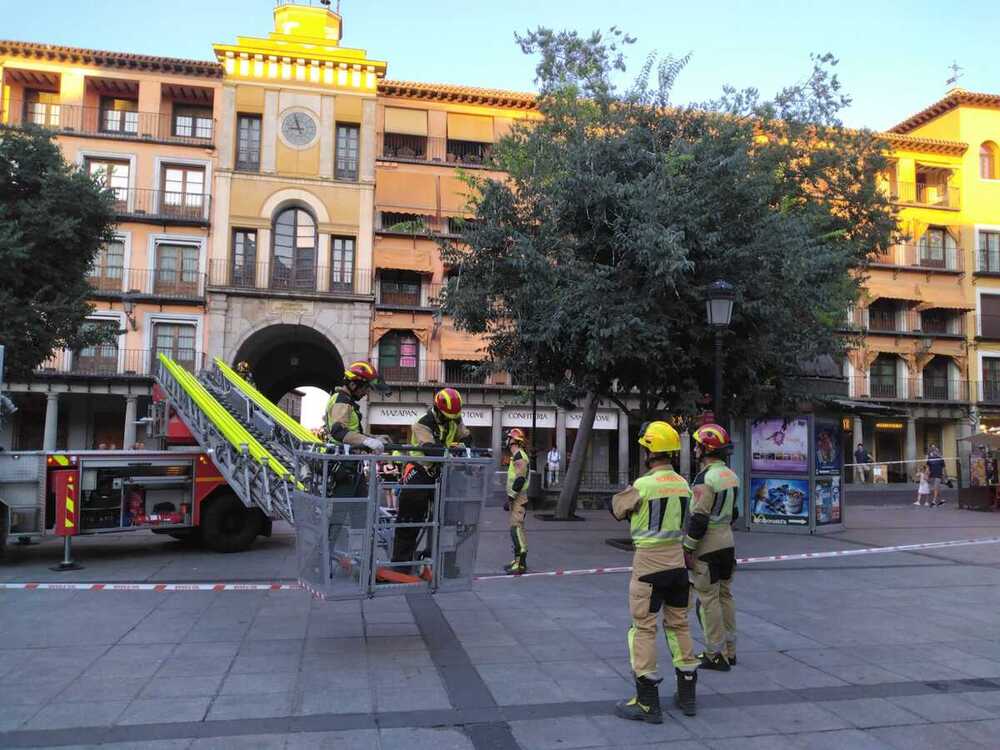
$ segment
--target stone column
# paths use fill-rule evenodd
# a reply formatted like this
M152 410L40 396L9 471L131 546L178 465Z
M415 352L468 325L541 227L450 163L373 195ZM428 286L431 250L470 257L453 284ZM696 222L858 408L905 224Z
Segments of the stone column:
M137 397L133 395L126 396L124 430L123 449L127 450L131 450L136 442L136 437L137 427L136 423L137 415Z
M264 112L262 121L260 165L261 173L274 173L276 168L276 152L278 137L278 112L279 102L278 91L265 91Z
M334 177L334 161L336 121L335 116L335 98L331 96L322 96L321 101L320 144L320 163L319 170L322 177L330 178Z
M492 441L492 449L496 465L499 467L502 461L503 441L503 434L502 417L503 411L502 406L493 406Z
M623 412L619 411L618 416L618 472L619 478L624 477L626 482L629 472L629 459L630 455L629 451L630 447L629 438L629 426L628 415Z
M908 476L914 476L916 469L917 450L916 429L915 419L910 415L906 420L905 454L904 457L907 462L904 467L904 473Z
M691 449L690 445L691 441L690 434L686 431L680 433L681 444L680 459L680 465L679 469L681 474L685 479L689 479L691 475Z
M858 444L864 445L863 426L863 422L861 417L854 417L853 422L853 426L852 441L850 449L850 456L844 458L846 463L855 463L854 452ZM864 482L864 470L860 467L854 467L852 479L855 482Z
M48 451L52 451L56 450L56 446L58 427L58 410L59 404L57 392L49 392L46 396L46 404L44 428L43 443L43 450Z
M363 182L373 182L375 178L376 136L375 130L376 110L376 102L374 98L367 98L362 103L362 120L359 135L360 139L359 148L359 180Z
M566 412L562 409L557 409L556 414L556 446L560 456L560 462L559 471L560 477L564 475L568 464L567 447L566 420Z

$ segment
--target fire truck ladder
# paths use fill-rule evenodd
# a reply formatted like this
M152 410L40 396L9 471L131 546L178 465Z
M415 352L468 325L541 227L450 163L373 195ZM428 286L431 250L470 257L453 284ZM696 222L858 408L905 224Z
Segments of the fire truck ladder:
M200 380L162 353L158 357L156 379L166 393L170 404L200 445L208 451L220 472L247 507L257 506L270 517L278 516L289 522L294 522L291 498L292 492L300 486L286 466L244 424L218 401Z

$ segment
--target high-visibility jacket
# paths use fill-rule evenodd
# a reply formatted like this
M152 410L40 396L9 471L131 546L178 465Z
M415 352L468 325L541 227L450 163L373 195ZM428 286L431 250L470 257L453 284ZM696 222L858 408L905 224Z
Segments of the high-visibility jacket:
M508 467L506 489L506 493L509 498L514 498L524 493L527 488L527 481L529 470L529 459L523 447L519 447L512 453ZM525 482L519 491L514 491L514 484L519 477L525 478ZM518 463L521 463L522 468L518 468Z
M629 519L632 540L635 548L633 563L633 578L640 578L646 574L674 568L684 568L684 562L682 542L686 517L692 492L686 481L669 466L655 467L612 498L612 513L619 520Z
M737 475L721 459L710 461L694 480L694 498L686 525L685 547L696 552L699 556L721 549L735 547L731 527L734 516L738 511L738 503L740 481Z
M361 411L359 405L346 390L336 389L327 402L325 413L325 424L327 432L331 441L338 444L346 441L352 445L356 445L363 441ZM357 437L353 439L348 436L352 433Z

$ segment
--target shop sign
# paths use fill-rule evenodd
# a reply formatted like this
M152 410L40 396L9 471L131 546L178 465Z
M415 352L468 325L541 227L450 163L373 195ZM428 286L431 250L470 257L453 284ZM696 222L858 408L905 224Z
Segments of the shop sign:
M879 430L888 430L895 431L902 430L904 427L903 423L899 422L877 422L874 427Z
M532 412L531 407L527 408L505 409L502 415L502 427L514 427L531 428L532 424ZM535 416L536 429L554 429L556 425L555 411L551 409L537 409Z
M618 412L614 410L598 410L596 414L593 429L596 430L618 430ZM582 419L582 411L573 411L566 414L566 429L579 429Z
M752 462L751 467L753 471L766 471L802 473L808 473L808 422L800 417L786 422L780 419L765 419L752 424L751 442Z
M493 409L489 406L474 406L464 405L462 411L462 418L467 427L488 427L492 426L493 420Z
M394 405L373 405L369 408L368 425L410 425L426 413L428 407L422 406Z
M799 478L772 478L752 477L750 488L750 519L753 524L780 526L808 526L810 501L809 480Z

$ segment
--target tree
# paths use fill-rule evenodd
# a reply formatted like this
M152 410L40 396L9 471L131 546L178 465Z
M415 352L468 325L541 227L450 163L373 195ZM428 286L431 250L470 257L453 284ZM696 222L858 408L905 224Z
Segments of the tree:
M6 345L7 369L12 376L27 376L58 348L75 348L99 343L117 333L83 325L93 308L86 300L92 291L85 278L101 246L112 238L114 195L79 168L67 164L50 135L38 129L20 130L0 128L0 341Z
M837 63L831 56L814 57L811 75L765 102L756 92L726 89L719 100L682 107L670 102L671 87L688 59L647 60L633 86L620 92L613 80L625 69L623 47L633 41L616 28L606 37L538 29L518 39L525 52L538 54L539 120L517 127L494 146L494 165L506 178L468 177L474 220L465 224L459 241L442 243L443 258L461 271L446 291L444 309L463 330L484 335L493 367L532 372L537 382L553 384L550 397L583 399L584 413L556 514L563 519L572 511L598 401L607 398L638 419L694 415L701 395L712 390L714 350L704 311L705 289L720 277L736 288L737 302L725 352L726 414L780 414L800 397L794 377L803 365L824 355L840 357L849 342L838 333L847 309L856 299L867 254L890 243L896 222L892 205L878 186L886 145L875 133L844 128L837 114L848 103L831 68Z

